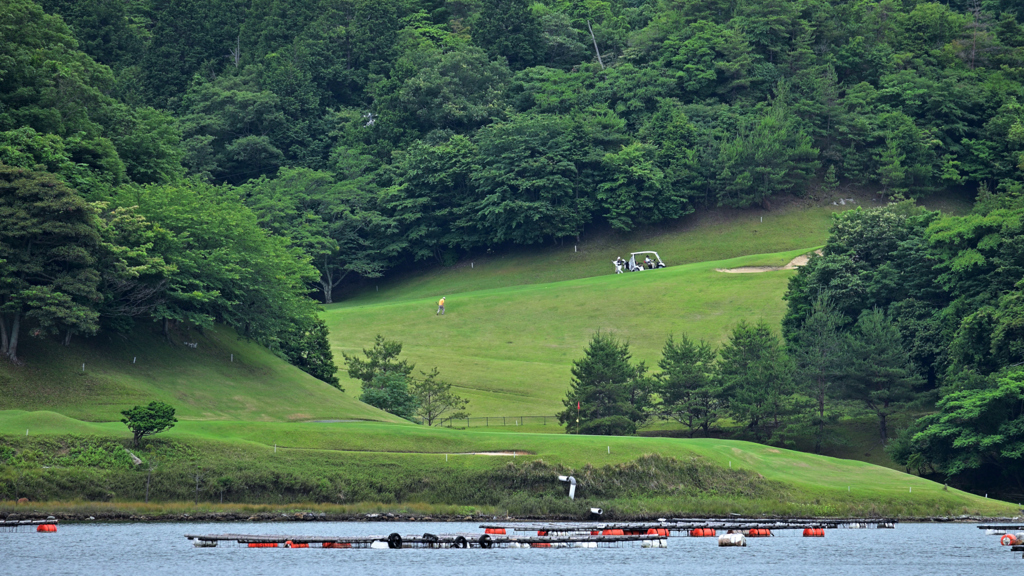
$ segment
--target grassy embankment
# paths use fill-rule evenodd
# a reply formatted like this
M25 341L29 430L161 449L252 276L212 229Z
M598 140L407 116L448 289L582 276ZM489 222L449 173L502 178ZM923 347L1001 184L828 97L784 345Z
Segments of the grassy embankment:
M588 506L600 506L621 517L672 513L829 515L888 514L898 515L1009 514L1015 510L1008 504L974 496L915 477L857 461L834 459L738 441L473 432L381 423L254 423L187 421L137 453L148 462L157 462L152 489L154 499L183 501L194 497L194 475L200 475L200 501L216 502L223 486L228 502L382 502L393 507L426 502L425 512L468 504L519 514L582 514ZM84 423L51 413L11 411L0 416L0 429L11 465L0 470L0 490L9 498L24 494L36 499L140 500L144 496L147 465L132 468L118 439L128 436L116 423ZM555 473L571 473L581 480L581 499L570 503L554 478ZM13 435L24 428L37 431L27 439ZM74 438L54 435L71 431L90 436ZM500 455L476 455L472 452L505 452Z
M34 500L78 499L122 503L128 509L148 509L131 503L143 499L148 468L155 465L151 487L154 500L179 502L190 499L247 503L323 502L353 510L414 508L419 513L441 513L468 505L521 514L579 514L589 505L601 506L619 515L766 513L791 514L1009 514L1011 506L951 490L918 478L854 461L833 459L735 441L597 437L430 429L407 424L352 400L353 390L343 395L284 364L264 350L220 330L188 338L200 342L198 349L169 345L143 328L131 338L79 341L69 348L30 340L24 349L25 367L0 366L0 500L26 496ZM506 288L464 295L450 317L435 319L428 306L424 317L461 328L449 340L488 339L496 349L502 332L553 340L552 352L533 361L541 365L577 355L592 328L614 329L636 339L652 316L682 317L707 328L705 334L668 321L649 332L650 347L634 341L639 356L658 351L665 328L711 338L734 318L781 313L781 305L759 295L783 288L788 272L743 276L714 273L714 266L783 263L797 252L750 257L727 263L681 266L652 273L602 277L521 288L526 297ZM137 452L146 463L133 467L123 447L130 434L117 420L121 408L159 398L178 406L181 423ZM569 502L553 476L556 472L570 472L582 479L581 500ZM644 314L615 313L632 293L646 298ZM502 319L503 302L513 299L534 318L519 318ZM416 315L421 304L411 298L378 305ZM471 312L506 323L492 329L472 327ZM318 420L381 420L377 422L310 422ZM681 285L688 289L687 298L673 298ZM467 454L512 451L516 456ZM423 328L407 324L401 336ZM566 318L581 318L569 330ZM587 307L580 295L598 302ZM332 311L359 311L354 305ZM619 325L604 324L610 314Z

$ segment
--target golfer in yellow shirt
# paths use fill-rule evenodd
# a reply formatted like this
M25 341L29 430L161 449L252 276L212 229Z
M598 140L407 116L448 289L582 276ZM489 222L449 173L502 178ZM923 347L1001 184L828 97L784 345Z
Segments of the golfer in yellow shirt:
M439 315L444 315L445 311L445 297L443 297L439 300L438 305L439 307L437 313L434 315L441 314Z

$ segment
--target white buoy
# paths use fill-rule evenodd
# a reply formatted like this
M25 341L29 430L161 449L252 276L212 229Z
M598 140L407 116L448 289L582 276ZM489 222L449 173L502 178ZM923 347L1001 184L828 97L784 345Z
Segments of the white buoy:
M388 542L384 541L373 541L370 546L371 549L389 549Z
M721 547L728 547L732 546L739 547L747 547L746 538L741 534L723 534L718 539L718 545Z

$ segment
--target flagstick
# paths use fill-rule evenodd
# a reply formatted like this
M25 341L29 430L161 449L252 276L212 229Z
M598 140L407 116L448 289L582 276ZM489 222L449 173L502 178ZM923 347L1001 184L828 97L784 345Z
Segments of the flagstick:
M577 426L577 436L579 433L579 424L580 408L580 404L578 400L578 407L577 422L576 420Z

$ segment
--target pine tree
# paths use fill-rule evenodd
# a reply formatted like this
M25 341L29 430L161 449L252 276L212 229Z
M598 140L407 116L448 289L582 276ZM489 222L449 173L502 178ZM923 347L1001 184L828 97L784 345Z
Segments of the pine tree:
M815 452L819 454L827 434L827 426L835 423L841 415L840 411L826 403L833 401L848 372L848 340L840 330L847 319L838 312L826 296L820 296L814 303L811 313L798 333L791 352L795 363L797 380L804 394L814 400L814 412L810 423L815 429Z
M823 189L830 194L835 192L839 186L839 181L836 174L835 164L831 164L826 172L823 183Z
M779 339L766 322L762 320L753 326L742 321L734 329L727 344L720 351L720 373L730 405L729 412L739 421L745 423L758 441L767 441L782 424L793 389L793 371L792 364Z
M636 365L630 363L629 345L608 334L598 332L592 338L582 358L573 362L571 386L563 403L566 409L557 415L559 422L566 426L567 433L576 433L615 435L626 435L634 433L637 426L645 421L649 413L653 383L646 373L647 368L642 362Z
M888 440L887 418L898 410L904 403L912 398L914 386L921 384L923 380L905 349L900 331L890 318L881 310L877 308L862 314L858 320L851 346L853 361L850 366L850 381L849 392L851 397L862 402L878 415L880 439L884 443Z
M678 421L690 430L690 438L700 428L707 437L711 425L720 415L724 402L718 376L718 368L715 362L717 354L711 344L704 341L694 342L684 335L678 342L671 335L664 347L659 365L662 371L658 376L659 382L658 392L661 398L660 409L661 413Z
M878 173L879 180L883 187L880 194L896 197L902 197L908 190L904 185L906 180L907 172L903 164L906 158L900 151L898 144L890 137L886 137L886 146L877 158L879 164Z

